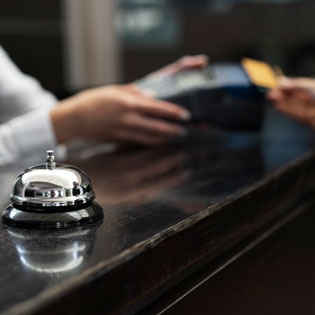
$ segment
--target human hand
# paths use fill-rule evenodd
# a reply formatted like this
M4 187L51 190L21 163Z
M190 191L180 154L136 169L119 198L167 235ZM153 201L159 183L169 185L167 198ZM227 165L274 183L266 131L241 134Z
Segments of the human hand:
M205 55L195 55L193 56L187 55L182 57L176 61L158 70L151 73L146 76L148 78L162 78L179 72L184 70L191 69L195 69L202 68L208 64L208 57Z
M191 56L187 55L182 57L174 62L168 65L145 76L145 80L151 80L155 81L156 79L161 80L169 76L184 70L193 69L199 69L205 67L208 63L208 57L205 55L197 55ZM143 94L149 95L154 97L154 91L148 90L141 90ZM126 88L137 89L136 85L132 83L125 85Z
M190 113L181 107L168 102L155 99L152 97L144 94L131 85L112 85L108 86L87 90L63 101L51 113L51 118L57 139L60 144L76 138L84 138L97 141L118 142L131 142L148 145L152 145L167 142L170 138L185 134L185 129L178 124L165 121L167 119L181 121L186 121L190 119Z
M289 96L289 97L293 96L294 97L302 99L300 100L311 101L315 96L315 79L307 78L292 78L282 77L279 81L279 87L275 89L270 90L268 94L269 99L275 102L281 101L283 97Z
M315 80L307 78L295 78L297 79L282 78L279 83L279 87L275 89L270 90L268 94L268 98L274 103L276 109L294 118L314 127L315 127Z

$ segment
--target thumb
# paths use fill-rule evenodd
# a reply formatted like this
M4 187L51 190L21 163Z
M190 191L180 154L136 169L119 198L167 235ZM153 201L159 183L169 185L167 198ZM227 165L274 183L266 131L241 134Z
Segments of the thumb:
M296 97L300 99L305 101L309 101L314 98L315 98L315 89L310 87L310 85L306 83L303 79L291 79L286 77L282 77L279 81L279 88L283 93L288 94L294 97Z

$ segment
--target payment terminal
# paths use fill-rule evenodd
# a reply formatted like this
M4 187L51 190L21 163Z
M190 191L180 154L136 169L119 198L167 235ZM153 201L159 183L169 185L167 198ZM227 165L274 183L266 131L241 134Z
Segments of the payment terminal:
M157 78L148 76L135 82L139 88L148 91L152 91L157 98L165 100L181 105L190 111L192 115L192 122L200 122L209 124L226 129L235 130L251 130L260 128L263 118L263 105L265 101L264 95L267 88L277 87L277 75L275 70L266 63L245 58L239 63L217 63L206 67L202 69L195 69L185 70L178 73L161 78Z

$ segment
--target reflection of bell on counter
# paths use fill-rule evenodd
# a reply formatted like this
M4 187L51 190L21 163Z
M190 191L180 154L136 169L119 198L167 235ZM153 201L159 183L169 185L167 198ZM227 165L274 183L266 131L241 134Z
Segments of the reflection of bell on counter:
M47 151L47 158L46 163L29 168L19 175L15 183L11 197L12 202L3 212L3 222L12 226L31 228L59 228L82 225L86 223L95 222L103 217L102 209L97 203L93 201L95 197L90 181L85 173L78 168L72 166L60 164L56 164L53 151Z
M47 274L51 276L57 276L71 271L79 267L89 256L92 250L96 232L98 225L93 225L91 226L69 229L46 231L36 231L28 229L15 229L9 228L8 231L9 235L15 246L20 260L24 266L36 272ZM52 244L49 246L46 244Z

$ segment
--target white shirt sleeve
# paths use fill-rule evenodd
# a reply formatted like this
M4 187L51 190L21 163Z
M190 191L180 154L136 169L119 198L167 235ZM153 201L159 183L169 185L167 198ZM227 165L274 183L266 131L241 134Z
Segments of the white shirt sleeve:
M42 152L48 149L56 149L56 141L54 132L52 126L49 112L57 104L57 99L50 93L44 90L35 79L22 73L14 64L0 46L0 165L9 162L15 162L25 155L32 154L36 152Z

